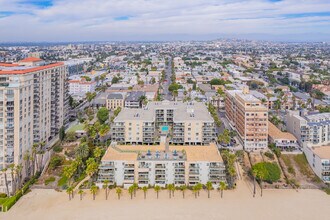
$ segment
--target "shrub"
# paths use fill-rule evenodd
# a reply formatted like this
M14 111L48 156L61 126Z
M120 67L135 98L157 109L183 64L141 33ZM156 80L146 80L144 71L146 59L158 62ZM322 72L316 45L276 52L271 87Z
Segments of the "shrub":
M64 187L67 183L68 180L66 176L62 176L58 181L58 184L56 184L60 187Z
M276 163L262 162L261 162L252 166L252 171L257 174L257 179L260 179L269 183L271 183L275 182L279 180L281 176L281 171L279 167Z
M6 198L7 196L7 194L5 193L0 193L0 198Z
M45 185L49 185L48 184L55 181L55 177L53 176L52 176L48 178L44 181Z
M57 145L53 148L54 152L58 153L62 152L63 148L62 146L58 145Z
M60 156L56 155L52 157L49 164L49 168L52 170L53 170L59 166L62 165L63 161L63 158Z
M267 152L265 152L264 155L269 158L273 160L275 159L273 158L275 158L273 153Z

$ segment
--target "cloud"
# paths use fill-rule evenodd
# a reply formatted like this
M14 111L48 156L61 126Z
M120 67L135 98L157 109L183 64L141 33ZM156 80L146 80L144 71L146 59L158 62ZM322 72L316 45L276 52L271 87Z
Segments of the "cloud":
M231 35L248 36L255 34L264 34L266 39L273 35L279 35L313 33L323 33L323 35L330 35L330 2L326 0L210 0L166 0L72 0L10 0L0 0L0 30L10 30L0 34L0 41L61 41L102 40L166 40L169 35L172 40L177 36L189 36L193 39L202 36L219 37ZM309 40L318 40L314 36Z

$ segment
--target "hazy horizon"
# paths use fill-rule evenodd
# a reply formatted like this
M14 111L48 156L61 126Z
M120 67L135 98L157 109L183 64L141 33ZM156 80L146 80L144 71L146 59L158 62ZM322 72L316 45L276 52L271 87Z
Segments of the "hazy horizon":
M234 38L252 40L298 42L318 42L323 41L330 42L330 1L324 0L234 0L189 0L176 1L172 0L165 1L155 0L124 0L118 1L108 0L0 0L0 30L6 30L1 32L0 42L72 42L95 41L167 41L212 40L220 38Z

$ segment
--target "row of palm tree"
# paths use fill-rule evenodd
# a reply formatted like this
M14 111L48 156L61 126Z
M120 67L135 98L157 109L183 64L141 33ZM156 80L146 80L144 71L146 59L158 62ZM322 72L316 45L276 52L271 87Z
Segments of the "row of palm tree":
M21 164L17 165L13 164L10 164L8 167L1 170L3 172L5 181L6 191L7 196L14 195L21 186L23 181L22 178L22 171L23 167ZM11 180L12 184L12 190L11 193L9 189L8 176L7 178L8 169L10 169Z
M200 183L199 183L195 185L192 187L192 191L196 198L200 195L200 191L205 187L205 188L208 192L208 198L210 198L210 193L214 188L213 189L213 184L211 182L207 182L204 187L204 185ZM174 184L168 184L167 189L169 193L169 198L171 199L173 197L176 190L180 190L182 193L182 197L185 198L185 193L188 189L187 185L183 185L179 187L175 187ZM128 188L128 192L132 200L135 196L136 198L136 193L139 188L137 184L135 183ZM109 180L104 180L102 188L105 189L105 196L106 200L108 200L109 190ZM93 200L95 200L96 196L97 193L99 189L97 185L92 185L90 189L90 192L93 196ZM220 184L218 190L220 193L222 199L223 197L223 191L227 189L227 184L224 182L220 182ZM73 193L74 191L73 187L68 187L66 191L68 195L70 200L74 197ZM119 201L123 192L122 188L118 187L117 187L115 192L118 197ZM159 186L157 184L154 188L155 194L156 192L157 200L159 197L159 192L163 189ZM144 199L148 198L147 197L147 193L149 189L147 186L145 186L141 188L144 194ZM81 188L78 192L80 196L80 200L83 200L82 199L84 192Z

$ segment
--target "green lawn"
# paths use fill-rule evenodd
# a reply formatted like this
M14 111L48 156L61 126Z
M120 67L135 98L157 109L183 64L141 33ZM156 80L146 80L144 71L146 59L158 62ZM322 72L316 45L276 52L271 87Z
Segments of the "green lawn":
M84 125L82 124L78 124L73 126L68 130L68 132L72 132L73 131L74 132L78 130L84 130Z

